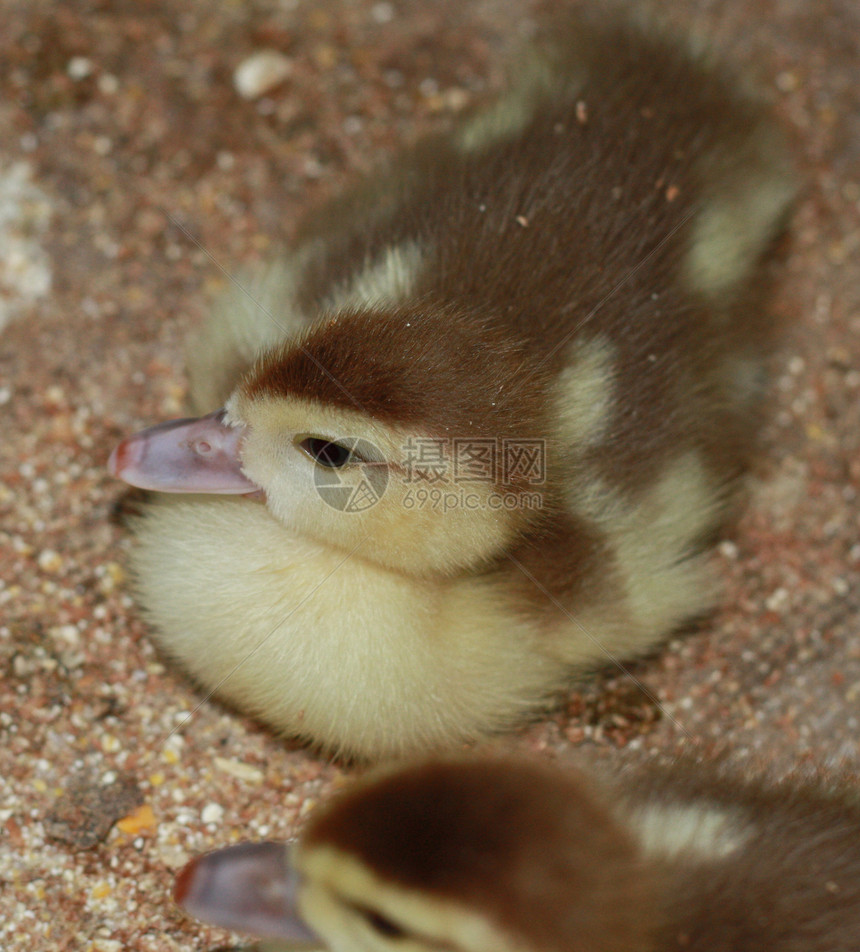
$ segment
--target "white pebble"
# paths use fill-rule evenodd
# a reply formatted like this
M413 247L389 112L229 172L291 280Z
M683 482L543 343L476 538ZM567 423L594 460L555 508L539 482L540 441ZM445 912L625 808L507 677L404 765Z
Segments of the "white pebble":
M86 57L80 56L75 56L70 59L67 65L67 75L72 79L77 81L85 78L92 74L95 68L93 62Z
M215 756L214 760L214 764L217 769L237 778L254 783L261 783L264 778L264 773L259 769L251 765L245 763Z
M261 50L244 60L234 72L234 85L238 93L245 99L254 99L269 91L287 78L292 73L292 62L283 54L274 50Z
M117 940L105 938L97 938L93 940L92 945L94 952L123 952L123 943Z
M394 19L395 13L393 5L388 2L378 2L373 5L371 9L371 16L376 23L383 24L389 23Z
M114 735L107 733L99 737L99 744L102 750L106 753L118 753L122 748L120 740Z
M103 136L97 136L93 141L93 149L98 155L105 156L111 152L113 148L113 143L110 137L101 135Z
M787 589L783 587L778 587L765 601L766 608L770 611L779 611L788 605L789 599L789 593Z
M113 95L119 90L119 80L115 75L107 73L99 76L97 83L99 91L103 94L108 95Z
M76 626L69 624L65 624L51 629L50 634L57 640L61 640L72 646L76 646L80 644L81 639L79 630Z
M50 549L45 549L39 555L37 561L40 569L44 571L54 573L59 571L63 565L62 560L58 553Z
M222 820L224 813L224 809L220 804L212 802L205 806L201 812L201 820L207 824L212 823L217 824Z
M847 580L842 577L837 577L832 580L832 586L837 595L844 596L849 594L851 588Z

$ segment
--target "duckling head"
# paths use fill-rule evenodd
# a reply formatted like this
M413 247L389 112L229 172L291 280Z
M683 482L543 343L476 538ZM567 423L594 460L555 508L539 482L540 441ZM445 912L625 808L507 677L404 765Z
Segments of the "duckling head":
M451 575L498 559L522 527L528 510L510 502L529 487L494 464L501 441L523 440L539 432L541 372L535 368L527 390L508 400L507 392L531 369L527 353L474 312L443 313L446 307L410 306L388 311L348 311L319 322L303 337L267 351L229 396L225 407L201 418L161 424L126 439L111 455L109 470L132 485L165 492L244 494L264 501L270 513L284 527L321 545L352 553L396 571L424 577ZM469 504L445 495L455 488L454 466L472 466L465 474Z
M463 952L623 952L648 948L656 907L635 846L582 776L557 774L541 765L480 759L439 761L410 767L356 786L311 822L300 844L291 851L268 844L244 845L201 857L183 871L177 885L177 900L193 913L218 924L297 942L317 941L336 952L384 952L391 949L425 950L442 948Z

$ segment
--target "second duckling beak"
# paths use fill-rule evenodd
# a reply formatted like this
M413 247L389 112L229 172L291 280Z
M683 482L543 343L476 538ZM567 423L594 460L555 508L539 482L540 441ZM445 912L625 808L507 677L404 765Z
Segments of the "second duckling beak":
M263 938L288 940L290 946L324 946L323 942L305 925L296 908L296 895L300 879L289 862L288 848L284 843L261 842L257 843L243 843L204 855L193 860L180 872L176 882L174 898L187 912L209 923Z
M205 493L244 494L257 492L260 488L245 477L241 468L240 450L246 427L229 425L225 421L225 411L221 409L204 417L169 421L144 430L127 438L114 449L108 461L109 472L133 486L145 489L176 493Z

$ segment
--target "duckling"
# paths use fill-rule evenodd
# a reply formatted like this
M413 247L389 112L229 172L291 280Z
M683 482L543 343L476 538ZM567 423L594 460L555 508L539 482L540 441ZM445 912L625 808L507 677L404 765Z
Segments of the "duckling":
M650 768L633 781L604 783L536 761L478 757L421 762L363 780L312 819L299 844L245 843L194 859L178 876L175 899L192 914L219 925L282 941L267 949L310 944L340 952L383 952L398 949L462 952L764 952L832 952L857 948L860 940L860 805L856 790L812 785L778 786L739 780L713 768L681 764L667 770Z
M585 17L550 30L505 98L430 138L311 217L288 260L275 262L219 303L191 357L191 395L201 418L164 423L124 440L110 458L110 472L136 486L159 491L137 525L133 567L139 600L160 644L206 688L279 729L344 755L378 759L468 741L515 724L553 701L571 680L617 659L639 656L714 603L715 589L708 553L748 459L764 387L762 365L772 334L766 307L768 264L795 189L785 143L761 104L712 64L661 33L602 16Z

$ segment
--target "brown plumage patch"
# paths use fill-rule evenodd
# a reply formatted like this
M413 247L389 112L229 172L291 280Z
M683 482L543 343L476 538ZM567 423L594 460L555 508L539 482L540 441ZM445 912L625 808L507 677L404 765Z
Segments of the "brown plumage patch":
M485 317L451 303L411 303L394 311L344 312L315 326L300 345L288 345L281 351L266 356L244 387L249 396L278 394L302 397L356 410L387 423L396 423L420 432L446 437L533 435L537 427L540 387L544 377L536 368L523 343ZM530 387L514 401L505 399L507 387L530 372L535 376Z
M512 551L502 567L509 575L509 588L518 595L523 605L533 606L538 617L557 620L568 613L575 617L578 604L607 595L613 582L613 556L606 540L596 527L581 518L562 512L555 512L525 536ZM597 664L603 663L606 659L599 658Z
M666 895L666 923L656 947L669 952L832 952L857 948L860 923L860 805L855 778L824 778L811 782L792 777L775 786L760 780L741 780L732 774L699 764L681 763L668 772L646 772L625 781L632 802L652 801L666 805L698 804L731 811L748 830L742 848L712 862L680 857L672 864L670 887Z

